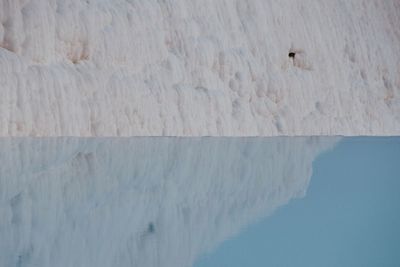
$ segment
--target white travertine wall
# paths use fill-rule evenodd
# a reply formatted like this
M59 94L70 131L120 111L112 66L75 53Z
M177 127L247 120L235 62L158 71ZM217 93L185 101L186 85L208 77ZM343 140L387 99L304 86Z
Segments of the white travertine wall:
M106 267L120 266L155 267L190 267L198 256L209 251L227 238L231 237L244 227L269 214L292 199L305 195L312 172L312 161L322 152L327 150L337 142L338 138L278 138L131 138L106 139L58 138L31 139L0 138L0 266L11 267L37 266L46 267L85 267L89 266Z
M189 0L0 0L0 136L129 136L144 135L217 136L332 135L400 135L400 2L396 0L305 0ZM289 50L297 52L294 61L288 57Z

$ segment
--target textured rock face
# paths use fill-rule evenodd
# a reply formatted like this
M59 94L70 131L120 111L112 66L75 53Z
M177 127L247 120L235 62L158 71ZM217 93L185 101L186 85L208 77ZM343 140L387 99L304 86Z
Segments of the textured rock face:
M280 138L266 139L250 138L187 139L167 138L99 139L0 139L0 237L0 266L79 266L141 266L178 267L191 266L196 257L213 248L248 224L268 214L291 199L303 196L307 189L312 170L312 162L318 154L332 146L337 138Z
M199 135L330 135L334 134L353 135L391 135L400 133L400 2L396 0L327 0L307 2L299 0L205 0L199 1L79 0L0 0L0 136L62 136ZM288 52L296 52L295 58L289 58Z

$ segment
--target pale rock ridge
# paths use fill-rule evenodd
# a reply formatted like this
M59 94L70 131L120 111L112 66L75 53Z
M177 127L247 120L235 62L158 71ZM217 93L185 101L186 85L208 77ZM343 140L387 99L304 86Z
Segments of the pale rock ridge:
M65 266L84 267L89 266L190 267L198 256L214 248L221 242L237 233L243 227L269 214L292 199L304 196L310 180L313 160L337 142L338 138L278 138L149 138L87 139L77 138L17 139L0 139L0 246L0 266Z
M0 136L112 136L167 135L197 136L204 135L259 135L263 136L284 135L400 135L400 2L396 0L330 0L312 1L290 0L203 0L199 1L147 0L0 0ZM294 60L287 56L290 51L298 52Z

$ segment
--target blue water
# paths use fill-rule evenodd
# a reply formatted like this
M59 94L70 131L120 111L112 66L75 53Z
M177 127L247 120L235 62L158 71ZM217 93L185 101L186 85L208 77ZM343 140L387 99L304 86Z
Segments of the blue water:
M400 266L400 137L384 138L360 137L356 138L345 138L332 150L319 156L313 165L313 173L306 197L294 201L278 210L271 216L245 229L237 236L225 242L214 252L202 257L196 262L195 267L217 266L221 267L250 266L389 266Z
M101 267L116 266L160 267L311 266L400 266L400 137L381 138L377 137L338 138L332 137L226 138L0 138L0 267L47 266Z

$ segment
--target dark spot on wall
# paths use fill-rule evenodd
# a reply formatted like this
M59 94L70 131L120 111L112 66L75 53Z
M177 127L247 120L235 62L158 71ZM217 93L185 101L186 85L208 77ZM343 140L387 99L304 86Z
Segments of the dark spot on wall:
M290 57L288 58L295 58L296 53L294 52L289 52L288 56Z

